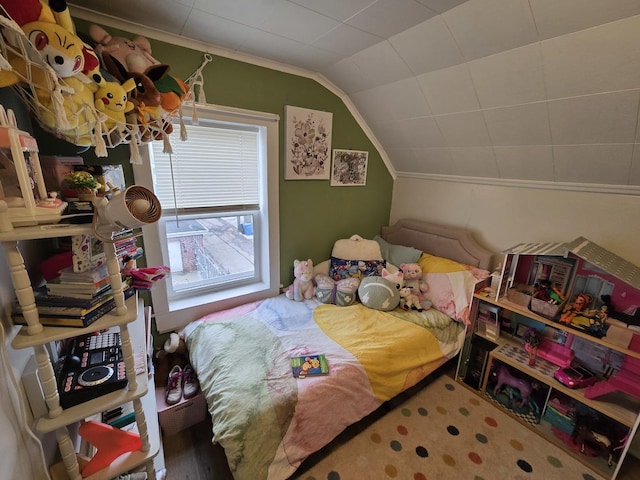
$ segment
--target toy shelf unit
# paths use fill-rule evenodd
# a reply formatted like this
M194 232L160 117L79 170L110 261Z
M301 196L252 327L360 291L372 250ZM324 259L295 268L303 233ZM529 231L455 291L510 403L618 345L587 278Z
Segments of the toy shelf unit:
M12 110L6 111L0 104L0 200L5 203L7 221L14 226L36 225L42 223L56 223L61 219L61 215L67 204L56 197L47 193L38 154L38 146L36 140L26 132L18 129L16 120Z
M636 321L635 307L640 304L640 272L638 268L586 239L581 237L567 244L524 244L506 252L503 271L497 291L478 291L474 296L471 311L472 325L459 359L456 380L608 479L615 479L631 465L638 465L637 452L630 453L632 441L640 426L640 330ZM559 300L544 302L556 309L536 309L530 301L541 284L554 287ZM573 306L574 300L579 294L589 296L592 301L585 306ZM604 304L607 315L595 320L601 322L594 329L594 316ZM568 321L560 320L568 311L572 316ZM537 341L527 343L531 331Z
M93 479L109 479L145 463L149 478L155 478L153 458L159 451L159 434L155 409L154 395L150 396L153 412L150 429L141 399L148 393L148 371L136 374L135 354L147 356L146 347L134 353L129 324L138 320L142 311L135 294L125 301L119 264L113 245L105 242L104 247L108 272L116 308L85 328L44 327L40 322L31 281L20 251L21 241L92 234L91 225L37 225L13 228L8 216L5 202L0 202L0 241L4 248L14 289L27 324L19 329L12 341L12 347L18 349L33 348L40 385L47 409L47 414L36 420L35 428L38 433L55 432L66 475L69 480L82 480L82 476L74 446L67 427L89 416L129 401L133 402L136 422L141 444L141 449L121 456L109 466L87 477ZM61 407L58 383L47 345L52 342L109 329L118 331L126 387L66 408Z

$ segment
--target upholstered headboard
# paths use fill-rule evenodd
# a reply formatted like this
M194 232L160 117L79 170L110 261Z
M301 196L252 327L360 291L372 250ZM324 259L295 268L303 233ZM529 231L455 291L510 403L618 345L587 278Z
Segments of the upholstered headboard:
M383 227L381 233L382 238L393 244L410 246L432 255L453 259L459 262L489 270L493 253L476 242L470 231L457 227L450 227L414 219L401 219L391 226Z

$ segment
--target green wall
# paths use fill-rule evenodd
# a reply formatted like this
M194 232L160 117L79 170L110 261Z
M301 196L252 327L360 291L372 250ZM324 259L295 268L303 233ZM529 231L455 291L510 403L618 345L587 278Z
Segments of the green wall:
M281 281L285 286L292 282L293 260L310 258L316 263L329 258L334 240L357 234L370 239L389 221L392 194L393 180L380 155L340 98L314 80L214 55L213 60L203 69L206 98L208 103L273 113L280 116L280 177L279 181L281 256ZM284 168L284 109L286 104L333 113L332 148L363 150L370 152L366 186L348 187L331 187L328 180L285 181L283 176ZM161 62L170 64L172 75L185 79L202 64L202 52L150 39L154 57ZM128 145L109 150L109 159L96 159L90 151L85 157L87 163L122 163L130 173ZM40 148L50 153L49 147L54 146L59 154L62 142L53 140ZM80 34L88 30L89 23L76 19L76 25ZM105 27L110 34L131 38L135 35Z

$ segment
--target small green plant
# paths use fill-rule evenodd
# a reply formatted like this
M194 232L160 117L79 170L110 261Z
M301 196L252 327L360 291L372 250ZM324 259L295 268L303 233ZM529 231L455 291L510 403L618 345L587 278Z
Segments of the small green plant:
M84 171L77 171L79 172L74 172L66 176L64 179L69 188L74 190L85 191L92 191L96 190L99 186L99 184L95 177L88 172Z

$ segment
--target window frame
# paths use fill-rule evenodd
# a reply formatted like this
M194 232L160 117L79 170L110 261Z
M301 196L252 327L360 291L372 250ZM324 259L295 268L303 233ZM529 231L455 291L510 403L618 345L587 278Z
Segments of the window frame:
M224 123L253 125L258 127L261 133L260 154L267 160L260 163L260 206L253 219L254 223L255 247L254 256L258 278L254 281L241 283L227 288L214 287L201 289L194 294L172 295L172 283L167 279L152 288L151 295L158 332L176 330L208 313L273 296L279 294L280 280L279 214L278 184L279 180L279 115L208 104L196 104L197 118L207 118ZM148 265L167 265L167 243L161 239L167 239L163 221L142 228L145 256ZM147 144L139 147L141 162L132 166L136 183L153 190L153 172L151 166L150 150L152 146ZM236 212L224 212L225 216L250 214L246 211ZM189 112L190 106L182 110ZM185 127L188 135L189 125Z

